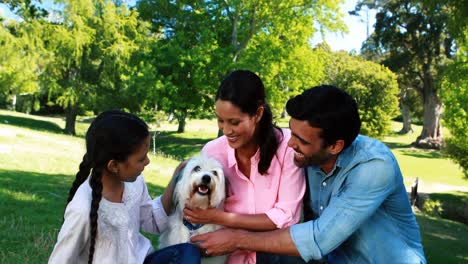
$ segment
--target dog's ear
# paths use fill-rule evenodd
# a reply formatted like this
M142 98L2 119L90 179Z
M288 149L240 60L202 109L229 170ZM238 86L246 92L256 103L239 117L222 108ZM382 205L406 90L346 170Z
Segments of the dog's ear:
M173 205L171 209L172 209L170 213L170 214L174 213L175 210L178 206L178 202L177 193L179 193L175 190L178 188L178 183L182 177L184 169L185 168L181 169L180 169L176 175L174 177L174 189L172 195L172 199Z

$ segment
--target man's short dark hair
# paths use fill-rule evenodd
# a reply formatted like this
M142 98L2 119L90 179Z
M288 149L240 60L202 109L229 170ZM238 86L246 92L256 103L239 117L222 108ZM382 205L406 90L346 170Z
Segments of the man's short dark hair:
M286 105L286 110L291 117L298 120L307 121L310 126L322 129L321 137L324 141L326 147L332 144L341 139L345 141L344 148L348 147L352 143L359 133L361 125L361 121L359 115L356 101L347 93L343 90L331 85L321 85L306 90L301 94L289 100Z

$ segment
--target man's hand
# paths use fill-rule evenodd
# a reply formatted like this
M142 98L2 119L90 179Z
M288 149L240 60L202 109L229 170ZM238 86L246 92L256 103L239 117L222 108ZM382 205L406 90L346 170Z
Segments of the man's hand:
M192 237L191 240L193 243L197 242L199 246L206 255L223 255L228 254L236 250L238 242L242 239L242 236L249 232L245 231L236 229L223 229L219 230Z
M224 211L214 208L204 209L196 208L192 209L186 208L183 210L185 219L191 223L198 224L222 224L220 222L222 218L222 213L223 215Z

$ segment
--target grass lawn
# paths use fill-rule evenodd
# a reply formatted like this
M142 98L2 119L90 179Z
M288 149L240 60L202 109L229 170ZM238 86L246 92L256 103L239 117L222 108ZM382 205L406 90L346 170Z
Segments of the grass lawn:
M57 117L40 117L0 110L0 263L45 263L54 245L63 217L64 206L68 191L84 152L84 141L82 136L90 122L86 120L77 123L78 138L63 134L64 120ZM176 124L165 123L157 128L156 141L156 155L150 154L151 163L144 172L151 196L156 196L162 192L174 169L180 160L197 153L208 140L216 137L217 131L215 120L188 121L186 134L175 134ZM402 167L404 174L410 177L420 177L425 182L438 182L451 185L468 186L468 182L462 179L462 173L455 164L436 152L416 150L406 146L412 141L396 134L384 139L395 153ZM418 214L418 221L421 227L425 250L429 263L468 263L468 226L456 222ZM434 199L449 200L455 203L466 203L466 192L456 196L444 194L435 194ZM156 244L156 238L151 236L152 241Z
M419 136L422 128L421 126L413 125L414 133L405 135L400 135L396 133L401 129L401 123L395 122L393 124L393 133L382 140L391 148L399 163L403 174L405 178L405 185L409 186L417 176L420 180L420 185L423 189L425 184L437 184L457 186L468 186L468 179L463 177L463 173L459 166L449 159L439 151L417 149L409 145L416 140L417 136ZM448 135L448 132L444 131L444 135Z

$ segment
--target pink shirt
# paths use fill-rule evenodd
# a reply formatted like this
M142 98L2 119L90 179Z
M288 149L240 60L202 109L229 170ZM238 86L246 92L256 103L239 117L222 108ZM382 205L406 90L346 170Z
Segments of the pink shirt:
M246 214L258 214L265 213L278 228L287 227L299 222L301 214L300 211L305 190L305 178L302 170L295 165L293 159L294 151L286 145L291 136L290 129L282 129L283 133L283 139L280 143L276 153L266 174L262 175L258 172L258 165L260 158L259 149L251 159L251 167L250 178L248 178L239 170L235 156L235 150L230 147L225 136L218 138L207 143L202 150L202 153L215 158L223 165L225 175L228 181L227 196L224 206L225 211ZM247 251L236 251L229 256L228 263L256 263L256 256L255 252Z

